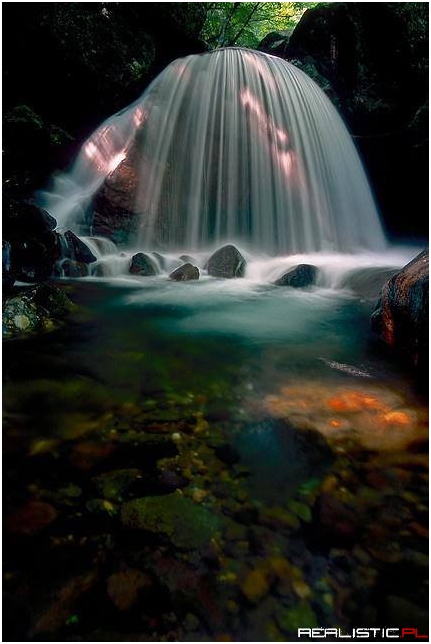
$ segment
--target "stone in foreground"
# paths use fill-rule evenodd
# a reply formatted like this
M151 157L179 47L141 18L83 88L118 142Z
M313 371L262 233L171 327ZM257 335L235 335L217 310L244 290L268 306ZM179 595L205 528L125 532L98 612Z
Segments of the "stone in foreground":
M176 281L180 281L199 280L199 269L190 263L186 263L181 266L172 272L169 276L170 279Z
M166 495L140 498L123 504L121 514L123 524L132 529L143 530L167 537L175 547L190 549L202 547L208 543L219 528L219 519L207 509L189 499L177 493Z
M301 288L309 286L315 283L318 272L318 270L315 266L307 264L299 264L299 265L289 270L274 282L275 285L282 286L290 286L296 288Z
M208 274L214 277L228 278L243 277L245 273L246 261L237 248L232 245L226 245L216 251L210 258L208 262Z

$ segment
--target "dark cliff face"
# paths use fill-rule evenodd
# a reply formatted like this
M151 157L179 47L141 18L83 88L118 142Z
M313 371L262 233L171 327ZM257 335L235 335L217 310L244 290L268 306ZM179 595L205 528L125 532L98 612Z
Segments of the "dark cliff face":
M269 39L261 44L262 49L292 61L315 79L339 108L353 136L363 158L389 233L396 235L410 235L427 236L428 172L428 8L426 3L354 3L327 3L306 12L290 37Z
M198 37L206 16L203 3L68 3L9 3L3 7L4 129L5 170L6 188L15 189L16 196L28 195L44 181L54 169L67 165L85 137L105 118L126 106L140 94L159 71L174 58L205 50Z

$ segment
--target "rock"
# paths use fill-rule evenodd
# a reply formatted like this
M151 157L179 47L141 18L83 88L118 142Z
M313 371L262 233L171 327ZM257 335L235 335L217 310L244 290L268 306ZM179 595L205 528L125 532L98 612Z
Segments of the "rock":
M199 280L199 269L190 263L186 263L181 266L172 272L169 276L170 279L176 281L180 281Z
M317 267L307 264L300 264L297 266L289 270L274 282L275 285L282 286L290 286L296 288L300 288L312 285L315 281L318 273Z
M108 578L107 585L107 592L110 598L117 608L121 611L129 610L138 600L140 592L145 588L149 588L153 585L150 577L139 570L131 568L126 568L128 569L112 575Z
M137 530L143 530L167 537L175 547L188 549L199 548L207 544L219 528L219 519L203 506L195 504L192 500L177 493L166 495L140 498L123 504L121 512L122 521L127 527Z
M299 628L313 628L318 626L318 621L316 615L309 605L307 601L302 601L296 606L276 613L276 618L277 624L283 632L293 637L296 637Z
M242 255L236 247L232 245L227 245L215 251L208 261L208 274L215 277L230 278L243 277L245 272L246 262Z
M104 498L109 499L118 500L121 496L136 480L142 476L141 470L134 468L122 469L106 472L92 479L98 491Z
M75 261L71 259L65 259L58 265L57 269L60 275L58 276L77 277L83 277L89 275L89 270L87 264L80 262Z
M382 341L397 353L405 357L416 370L418 374L426 374L428 370L428 335L429 315L428 311L429 291L429 251L425 250L417 256L398 273L388 280L383 287L380 301L372 316L372 326Z
M270 569L264 566L264 567L251 570L244 579L241 585L241 590L244 596L252 603L259 603L269 592L271 584L274 580Z
M157 274L157 267L153 259L148 255L144 253L140 252L133 256L129 270L131 274L146 276L152 276Z
M72 308L73 304L61 289L50 285L40 284L22 290L15 296L6 298L3 305L3 337L10 337L45 330L54 330L58 324L59 319L65 316Z
M93 262L97 260L97 258L91 251L85 243L71 231L69 230L64 234L64 238L66 241L69 254L68 256L73 260L80 263L84 264L88 264Z
M54 521L57 517L57 512L53 506L45 502L36 500L30 500L15 512L6 518L6 528L11 532L26 535L33 535L39 532Z

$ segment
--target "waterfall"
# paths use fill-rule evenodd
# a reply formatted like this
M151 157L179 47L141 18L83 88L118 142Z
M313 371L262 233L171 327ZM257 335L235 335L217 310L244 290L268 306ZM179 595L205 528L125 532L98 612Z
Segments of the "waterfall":
M302 71L282 59L244 48L225 48L208 53L189 56L172 62L153 82L136 102L105 121L84 144L70 172L55 177L51 190L40 194L39 203L57 218L59 226L72 228L78 233L92 233L94 200L104 187L109 190L113 211L133 220L131 246L150 249L156 247L202 249L229 241L244 245L251 250L277 255L302 252L377 250L385 248L385 239L364 169L348 132L336 110L322 90Z

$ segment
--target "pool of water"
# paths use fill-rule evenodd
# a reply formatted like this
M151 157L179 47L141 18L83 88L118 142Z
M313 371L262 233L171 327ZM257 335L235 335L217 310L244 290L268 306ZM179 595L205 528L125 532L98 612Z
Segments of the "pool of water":
M269 285L257 267L245 280L218 280L206 277L196 283L173 283L165 277L67 280L60 281L77 306L61 330L35 338L9 341L4 345L4 503L5 507L4 582L8 632L12 640L296 641L298 627L404 627L427 628L428 587L428 477L427 406L401 369L377 348L370 334L369 319L376 299L369 294L375 274L341 283L335 279L303 291Z

